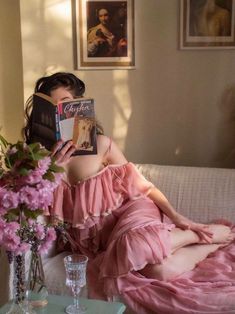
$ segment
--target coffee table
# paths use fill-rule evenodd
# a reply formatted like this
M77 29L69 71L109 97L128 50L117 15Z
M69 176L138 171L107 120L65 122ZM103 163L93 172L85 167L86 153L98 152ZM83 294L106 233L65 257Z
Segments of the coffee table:
M86 313L87 314L120 314L124 313L125 309L126 308L124 304L117 302L108 302L97 300L81 298L80 299L81 304L85 306L87 308ZM49 295L48 300L48 305L45 307L36 310L36 313L41 314L60 314L65 313L65 307L68 305L73 303L73 298L68 296ZM0 308L0 314L5 314L9 308L10 307L10 303L7 304Z

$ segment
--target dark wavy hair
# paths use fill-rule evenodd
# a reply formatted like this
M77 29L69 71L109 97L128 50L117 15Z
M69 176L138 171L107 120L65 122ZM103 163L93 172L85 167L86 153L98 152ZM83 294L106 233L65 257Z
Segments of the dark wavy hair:
M75 74L64 72L58 72L48 76L42 77L37 80L34 89L34 94L39 92L51 96L51 92L56 89L60 87L64 87L70 91L74 98L83 96L85 92L85 86L84 82L74 75ZM33 142L32 121L32 116L31 116L33 105L33 94L26 102L25 116L26 120L26 124L22 131L25 140L27 144ZM97 134L104 134L103 127L96 120L96 129Z

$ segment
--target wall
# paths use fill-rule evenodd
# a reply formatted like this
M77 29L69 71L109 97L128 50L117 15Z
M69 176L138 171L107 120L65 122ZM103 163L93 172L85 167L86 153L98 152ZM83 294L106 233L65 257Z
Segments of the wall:
M21 13L23 56L25 99L31 94L36 79L45 74L49 74L59 70L72 71L87 83L87 95L94 97L96 101L96 112L108 135L113 136L128 158L135 162L196 166L225 167L235 167L235 148L234 140L235 130L235 90L234 71L235 57L234 50L199 50L183 51L178 49L179 21L179 0L135 0L136 36L136 70L73 71L73 60L71 6L71 0L21 0Z
M0 0L0 130L1 134L6 137L9 142L14 142L20 139L21 135L21 129L23 125L23 80L22 57L21 43L20 20L20 10L19 1L15 0L7 0L9 1Z

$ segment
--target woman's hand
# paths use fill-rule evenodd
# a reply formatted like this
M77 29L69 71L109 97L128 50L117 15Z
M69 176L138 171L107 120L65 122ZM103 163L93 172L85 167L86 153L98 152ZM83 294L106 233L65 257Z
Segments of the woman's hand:
M65 142L61 141L58 141L54 146L52 149L51 156L55 158L58 165L63 166L69 161L76 148L72 141Z
M173 217L173 219L172 220L175 225L180 228L184 230L189 230L189 229L195 232L196 232L200 239L200 241L208 243L212 243L213 231L212 233L209 229L209 226L204 224L194 222L189 219L178 213Z

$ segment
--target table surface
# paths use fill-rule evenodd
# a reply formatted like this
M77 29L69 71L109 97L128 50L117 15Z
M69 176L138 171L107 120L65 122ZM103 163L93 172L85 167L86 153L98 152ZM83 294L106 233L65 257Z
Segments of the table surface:
M84 305L86 308L86 314L120 314L124 313L125 309L125 305L121 303L117 302L108 302L97 300L90 299L80 298L81 305ZM42 308L35 310L37 314L56 314L65 313L65 307L73 303L73 298L68 296L49 295L48 300L48 305ZM5 314L11 305L9 303L0 308L0 312L1 314Z

